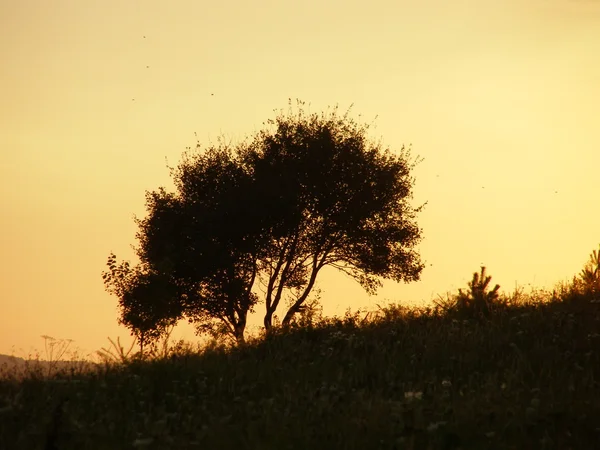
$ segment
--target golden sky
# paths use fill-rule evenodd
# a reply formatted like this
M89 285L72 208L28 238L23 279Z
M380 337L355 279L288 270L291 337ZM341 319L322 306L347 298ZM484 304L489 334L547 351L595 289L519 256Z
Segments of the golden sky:
M412 143L413 154L425 158L416 171L415 204L429 201L418 222L425 232L420 251L427 264L421 281L410 285L387 283L377 297L368 297L354 281L329 271L320 277L326 314L389 303L427 303L438 295L464 287L482 263L506 292L516 285L548 287L577 273L600 242L599 178L600 160L600 0L374 0L230 1L24 0L0 3L0 209L0 353L24 355L43 346L42 334L68 339L85 354L108 345L107 335L130 343L129 330L117 325L117 300L105 292L101 277L109 253L131 260L136 228L132 216L144 214L144 191L171 185L165 159L174 166L187 146L214 143L221 134L236 141L256 131L292 98L306 101L314 113L336 104L371 123L378 115L372 137L395 149ZM179 327L173 336L194 339L191 327Z

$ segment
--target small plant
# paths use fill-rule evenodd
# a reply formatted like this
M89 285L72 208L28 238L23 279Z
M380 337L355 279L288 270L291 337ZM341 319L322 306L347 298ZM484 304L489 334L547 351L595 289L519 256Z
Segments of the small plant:
M321 297L321 290L315 290L316 294L311 300L307 300L304 304L299 307L297 313L292 320L290 324L292 328L305 328L312 327L323 319L323 309L320 303ZM299 294L295 299L299 298ZM294 302L290 302L290 304Z
M44 339L45 343L45 347L46 357L49 362L59 361L65 354L68 348L73 341L74 340L68 339L56 339L50 336L46 335L40 336Z
M486 268L482 265L480 273L474 272L472 280L468 283L469 291L464 291L459 288L458 294L454 296L447 295L446 299L440 297L436 303L437 307L447 312L455 311L462 315L466 315L469 317L489 317L495 306L498 306L501 302L499 291L500 287L497 283L491 291L488 291L492 276L486 276Z
M579 277L584 293L590 293L595 294L600 293L600 249L598 251L594 250L590 255L590 258L581 272Z
M42 339L44 339L44 343L46 359L48 361L47 372L48 375L52 373L57 366L62 357L66 354L68 348L73 341L74 340L68 339L56 339L53 337L46 335L41 335Z
M108 338L113 348L103 348L95 353L100 357L104 363L112 364L110 363L126 364L136 360L153 360L166 359L171 356L179 355L183 355L192 351L192 347L181 340L178 342L169 342L174 326L166 328L160 343L156 342L150 343L145 352L140 351L132 353L134 345L139 341L136 337L127 351L121 344L118 337L115 343L109 336Z
M588 261L578 275L574 275L570 281L564 281L557 284L552 293L553 297L564 302L582 300L586 301L589 300L594 303L600 301L600 249L597 251L595 250L591 253Z
M442 314L446 314L457 309L457 296L453 295L449 292L447 292L445 297L439 294L437 299L433 300L436 310L441 312Z
M186 345L181 341L171 346L169 340L173 331L174 327L173 325L165 328L164 334L162 338L161 337L162 342L160 344L156 342L151 342L149 350L144 356L144 357L152 359L165 359L172 355L176 354L179 352L185 352Z
M120 338L117 338L116 344L109 336L108 338L113 348L113 349L108 348L103 348L95 353L106 363L126 363L132 360L137 354L133 354L131 353L135 344L138 339L134 339L129 349L126 352L120 342Z

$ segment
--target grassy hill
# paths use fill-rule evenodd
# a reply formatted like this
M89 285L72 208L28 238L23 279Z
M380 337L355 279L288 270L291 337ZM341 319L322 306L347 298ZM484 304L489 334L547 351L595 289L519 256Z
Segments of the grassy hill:
M13 449L201 449L569 449L600 449L600 302L590 295L572 295L568 298L541 301L532 298L508 301L483 316L451 308L415 309L392 307L382 310L378 316L362 322L357 314L328 320L251 341L243 348L209 347L200 351L180 350L165 358L114 365L51 376L34 372L24 378L6 376L0 383L0 448Z

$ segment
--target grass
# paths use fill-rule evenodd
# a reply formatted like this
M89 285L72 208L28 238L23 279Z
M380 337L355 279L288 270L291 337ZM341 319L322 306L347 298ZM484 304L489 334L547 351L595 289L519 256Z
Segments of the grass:
M21 376L5 372L0 383L0 448L7 449L253 449L600 449L600 305L592 295L534 293L527 295L517 292L482 317L457 308L450 297L436 308L420 309L395 306L381 310L377 316L362 321L357 313L341 318L321 319L315 324L251 341L242 348L212 347L200 349L183 348L149 361L134 360L49 374L33 370Z

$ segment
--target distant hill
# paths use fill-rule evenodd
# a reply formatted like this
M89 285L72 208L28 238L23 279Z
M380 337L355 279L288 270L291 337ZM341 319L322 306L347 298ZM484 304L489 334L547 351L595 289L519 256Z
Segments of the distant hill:
M11 365L15 365L24 364L25 360L22 358L14 356L8 355L0 354L0 366L3 366L4 364Z
M82 367L87 367L92 368L98 366L98 364L88 361L53 361L53 362L41 360L26 360L20 357L10 355L0 354L0 375L4 372L11 372L15 370L19 373L28 368L40 367L46 374L53 368L57 370L74 368L78 369Z

